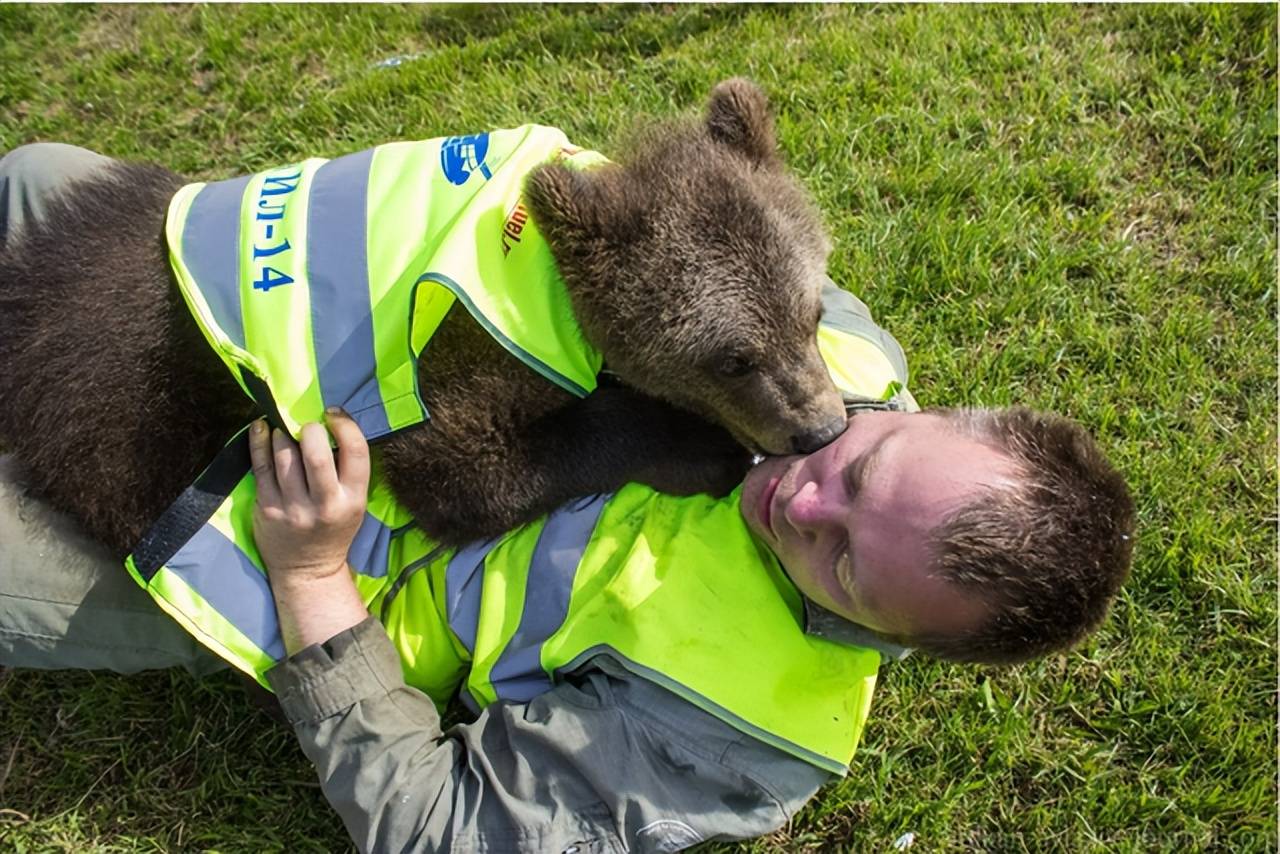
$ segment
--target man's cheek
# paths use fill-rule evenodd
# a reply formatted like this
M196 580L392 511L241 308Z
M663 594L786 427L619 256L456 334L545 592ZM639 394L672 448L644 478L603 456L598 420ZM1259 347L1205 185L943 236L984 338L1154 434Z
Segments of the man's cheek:
M826 591L811 562L804 554L789 551L784 544L780 544L779 557L786 571L802 592L812 598L816 594L820 597L825 598Z

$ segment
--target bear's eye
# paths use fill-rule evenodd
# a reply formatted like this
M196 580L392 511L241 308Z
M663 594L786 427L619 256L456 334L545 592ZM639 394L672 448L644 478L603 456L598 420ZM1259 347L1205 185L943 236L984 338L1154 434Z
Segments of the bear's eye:
M752 360L742 355L734 355L725 358L717 364L716 369L721 375L730 378L739 378L747 375L756 370L756 366Z

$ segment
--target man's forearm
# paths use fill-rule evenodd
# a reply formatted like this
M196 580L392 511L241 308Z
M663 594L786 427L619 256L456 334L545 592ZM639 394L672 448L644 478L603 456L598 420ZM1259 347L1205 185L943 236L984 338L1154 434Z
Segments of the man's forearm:
M286 652L292 655L313 644L322 643L362 622L369 614L357 591L349 569L324 578L293 578L287 575L272 576L270 580Z
M360 851L478 851L651 850L715 838L748 838L771 832L788 819L829 776L824 771L748 737L663 688L633 676L604 656L528 703L491 703L474 723L458 726L443 738L434 704L426 695L404 683L400 660L381 625L371 618L283 661L266 674L307 756L315 764L324 795L339 814Z

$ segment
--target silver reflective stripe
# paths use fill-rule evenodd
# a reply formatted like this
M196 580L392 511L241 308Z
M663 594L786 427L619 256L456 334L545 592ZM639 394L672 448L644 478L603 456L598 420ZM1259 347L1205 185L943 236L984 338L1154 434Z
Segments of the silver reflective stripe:
M367 438L373 439L391 432L378 384L367 258L367 232L366 217L368 178L373 155L373 148L323 163L312 177L307 212L307 265L314 350L321 394L326 406L343 406L359 425Z
M830 328L866 339L882 350L890 362L901 383L907 385L909 377L905 354L900 344L874 321L868 308L860 299L836 285L831 279L827 278L822 291L822 315L820 323Z
M467 545L455 552L446 569L446 612L449 626L469 652L474 652L481 596L483 588L483 570L485 558L496 543L496 539Z
M375 516L366 512L364 519L354 538L348 553L348 563L357 574L373 577L385 577L388 571L388 553L391 540L396 533Z
M212 525L206 524L166 564L167 569L178 576L253 644L277 661L286 657L273 597L265 575L238 546Z
M244 349L245 341L240 293L239 272L240 257L239 242L242 197L252 175L209 184L198 191L189 209L182 235L182 260L195 281L217 324L236 347Z
M581 499L556 511L549 516L536 545L528 571L523 609L518 627L492 668L490 681L498 698L522 702L527 701L551 688L550 678L541 665L541 646L563 623L568 613L569 601L578 566L608 497L600 495Z

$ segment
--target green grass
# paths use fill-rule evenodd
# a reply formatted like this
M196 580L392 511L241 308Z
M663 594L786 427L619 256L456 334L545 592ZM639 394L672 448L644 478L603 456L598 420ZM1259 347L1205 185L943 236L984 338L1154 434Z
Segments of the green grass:
M44 138L76 143L116 156L154 160L197 177L221 177L306 155L332 155L389 140L540 122L563 127L577 143L606 150L640 117L698 108L714 81L743 73L773 93L782 145L790 163L817 197L835 236L832 275L863 296L911 354L917 398L943 404L1024 403L1067 413L1093 428L1131 481L1141 520L1134 576L1106 627L1080 650L1010 671L914 661L888 667L853 771L777 834L744 850L884 850L910 830L917 850L1276 850L1276 19L1271 7L643 7L359 8L0 7L0 150ZM23 851L339 850L348 844L290 736L253 711L231 679L6 672L0 680L0 846ZM374 66L394 54L412 57L395 68Z

